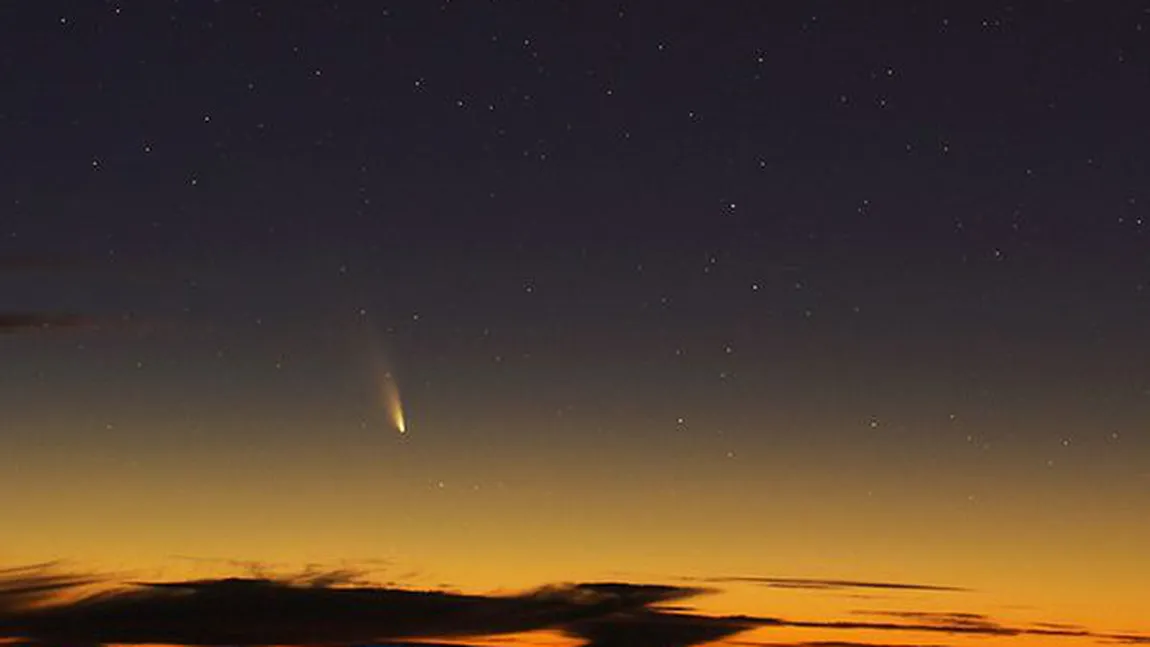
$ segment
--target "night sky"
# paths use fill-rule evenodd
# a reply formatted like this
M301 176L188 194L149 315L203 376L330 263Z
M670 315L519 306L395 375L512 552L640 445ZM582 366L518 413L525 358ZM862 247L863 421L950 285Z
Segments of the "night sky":
M1148 2L579 2L508 0L291 2L287 1L5 2L0 8L0 635L39 644L352 644L455 640L477 645L688 647L692 645L1073 645L1150 643L1150 56ZM88 603L74 594L94 586L111 592Z

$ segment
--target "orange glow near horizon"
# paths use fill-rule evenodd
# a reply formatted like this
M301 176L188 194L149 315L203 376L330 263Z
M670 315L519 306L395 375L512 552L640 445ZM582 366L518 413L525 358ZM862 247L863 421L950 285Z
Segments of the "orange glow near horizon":
M670 498L637 482L630 494L611 491L599 473L554 472L557 490L549 494L460 487L455 480L443 488L414 487L383 478L362 459L346 455L336 458L344 468L338 488L301 472L292 482L248 473L243 489L234 486L240 473L217 467L214 482L193 482L194 474L146 466L80 483L60 481L21 495L22 503L35 509L55 504L57 514L39 519L35 531L8 531L3 555L6 565L41 563L69 554L71 564L129 579L198 579L237 574L237 567L220 561L173 559L177 555L239 559L255 556L272 571L293 572L315 564L355 567L355 559L332 564L330 554L384 559L372 579L412 588L498 594L521 591L554 582L614 580L717 588L686 603L706 616L746 615L802 621L867 621L864 611L976 612L1011 628L1050 623L1081 625L1099 633L1147 632L1144 596L1150 567L1142 557L1150 523L1129 501L1082 510L1077 523L1067 523L1059 510L1027 510L1034 500L1024 490L984 506L929 506L930 498L910 492L893 504L864 496L822 497L820 515L802 514L806 499L791 497L785 474L780 474L779 497L761 504L761 514L743 515L736 511L737 474L697 490L685 484ZM727 640L764 642L905 639L952 645L1032 645L1081 644L1090 640L1028 635L999 637L763 626ZM959 587L964 591L933 592L854 589L813 591L707 581L719 576L762 576L915 583ZM97 510L83 492L99 486L106 506ZM293 510L306 503L315 522L302 525ZM1067 559L1085 546L1098 547L1089 560ZM123 519L103 527L92 521L112 511ZM580 493L579 516L560 503ZM164 478L169 486L150 491L140 485ZM667 527L685 528L680 536L663 532ZM1079 505L1068 492L1063 506ZM364 515L372 509L389 511L387 515Z
M846 581L840 587L806 588L791 585L774 587L752 582L710 582L687 578L602 578L598 579L702 586L712 591L687 600L683 609L707 617L741 616L782 619L798 626L768 624L713 642L717 645L785 645L815 643L887 644L1004 645L1025 646L1095 644L1117 641L1112 636L1145 636L1144 604L1128 600L1145 581L1133 574L1123 587L1121 582L1108 577L1113 596L1106 605L1087 579L1064 581L1057 594L1040 597L1036 588L1029 599L1040 600L1042 604L1024 605L1009 602L1023 591L963 590L924 590L855 586ZM533 647L574 647L582 641L554 630L536 630L521 633L471 637L415 638L403 642L456 643L462 645L494 645L517 644ZM990 623L1019 633L999 635L908 628L900 631L897 625L929 625L932 621L897 615L910 612L937 617L973 613ZM175 562L150 573L143 568L130 579L193 580L240 575L252 575L218 563L186 561L181 565ZM462 593L508 595L530 590L503 587L451 586L451 590ZM1079 627L1092 636L1029 635L1025 632L1046 627ZM440 587L408 583L399 587L433 591ZM834 623L885 625L869 629L865 626L833 628ZM394 586L394 580L382 575L377 583ZM355 568L355 564L332 564L333 569ZM914 584L906 581L889 581L893 584ZM309 564L308 569L320 569L318 564ZM952 585L957 579L940 580ZM797 580L781 578L783 584ZM107 587L99 584L85 590Z

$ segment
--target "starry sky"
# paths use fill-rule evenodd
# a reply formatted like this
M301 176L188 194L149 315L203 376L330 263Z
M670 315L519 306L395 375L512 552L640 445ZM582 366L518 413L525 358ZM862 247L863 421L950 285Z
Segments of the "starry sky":
M1150 432L1150 129L1150 5L1145 2L703 2L511 0L270 2L188 0L58 2L0 5L0 634L38 644L348 644L452 641L478 645L1070 645L1150 643ZM257 601L283 603L272 633ZM162 619L124 631L120 613ZM206 628L223 603L232 626ZM108 588L94 605L77 592Z

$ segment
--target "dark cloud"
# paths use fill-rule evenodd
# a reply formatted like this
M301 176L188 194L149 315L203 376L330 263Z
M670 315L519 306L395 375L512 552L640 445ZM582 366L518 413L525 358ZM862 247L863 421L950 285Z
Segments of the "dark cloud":
M1074 625L1051 623L1041 626L1014 627L1001 624L982 614L953 612L897 611L865 612L877 615L896 617L906 622L830 621L801 621L779 620L770 622L778 626L840 630L852 630L941 633L948 634L1014 637L1019 636L1041 636L1071 638L1083 638L1131 644L1150 644L1150 636L1118 635L1091 631Z
M909 622L905 623L885 622L850 621L781 621L781 626L801 628L811 628L845 630L864 630L887 631L922 632L955 634L997 636L1016 636L1027 632L1023 630L995 625L985 626L971 625L966 623L950 624L937 624L926 622Z
M37 311L0 311L0 335L19 333L81 328L108 330L141 330L152 326L135 321L129 316L117 320L98 318L67 312ZM0 256L0 279L15 274L39 274L47 272L83 270L85 276L90 276L99 269L110 267L108 258L72 256ZM119 272L130 271L141 279L152 281L163 275L158 265L140 263L141 259L121 259L117 257L116 264Z
M26 569L6 574L0 593L0 636L17 637L33 645L84 645L161 643L199 645L335 645L483 636L551 628L586 638L599 646L619 645L630 640L619 636L648 636L651 644L681 647L732 634L754 624L664 612L652 607L703 593L702 589L667 586L614 583L597 583L547 587L516 596L485 596L379 587L332 585L345 580L337 574L300 581L247 578L133 584L49 605L24 604L31 593L58 593L93 580Z
M1111 635L1104 636L1107 640L1114 644L1137 645L1150 645L1150 636L1144 635L1118 634L1113 634Z
M987 615L965 612L904 611L876 611L860 610L852 613L864 615L894 617L919 623L923 623L948 627L958 627L979 628L991 631L1002 629L1001 625L993 621ZM1041 628L1045 630L1053 630L1053 628Z
M485 643L479 644L471 644L459 642L438 642L421 640L409 642L389 640L385 643L380 643L366 647L491 647L491 645Z
M855 611L880 617L876 620L802 620L742 616L714 617L688 613L679 602L708 591L700 588L608 582L549 586L517 595L474 595L366 585L356 569L323 570L313 567L296 576L234 578L118 585L89 575L62 573L49 564L0 570L0 639L16 639L33 646L132 644L174 644L212 646L389 644L407 647L426 640L435 641L475 639L535 630L554 630L585 641L588 647L689 647L726 638L754 628L786 627L838 631L879 631L978 636L1055 636L1125 644L1150 644L1150 636L1093 632L1078 626L1054 623L1008 626L980 613L905 610ZM824 641L789 643L744 642L755 647L887 647L878 643Z
M958 587L927 584L828 579L748 576L725 576L723 577L695 578L684 578L713 583L750 583L775 588L818 590L879 589L886 590L895 590L941 592L964 592L970 590Z
M1109 636L1094 633L1078 625L1063 623L1034 623L1026 627L1012 628L1006 627L983 614L963 612L904 611L882 611L855 611L854 614L893 617L919 624L934 626L949 632L984 633L991 635L1035 635L1059 637L1083 637L1108 638Z
M54 572L55 562L35 565L0 569L0 619L8 615L22 612L46 601L61 593L99 582L101 578L79 574L63 574Z
M815 641L779 643L765 642L735 641L734 644L746 647L949 647L945 645L931 644L891 643L871 643L844 641Z
M618 614L594 618L572 624L567 630L571 635L587 640L586 647L632 647L636 646L661 647L684 647L714 641L762 625L760 620L738 617L706 617L689 614L661 612L646 610L638 613Z
M1040 622L1036 622L1031 625L1035 629L1057 630L1085 630L1085 628L1080 625L1064 623Z
M76 328L91 325L90 320L82 316L69 313L25 312L0 312L0 334L58 329L63 328Z

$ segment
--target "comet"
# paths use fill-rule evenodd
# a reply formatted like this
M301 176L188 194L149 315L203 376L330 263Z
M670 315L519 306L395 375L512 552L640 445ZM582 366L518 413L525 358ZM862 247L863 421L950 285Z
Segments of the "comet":
M389 419L399 433L402 434L407 434L407 427L402 404L398 387L394 378L390 372L385 372L381 384L381 394L384 408Z
M364 355L367 361L370 377L372 406L376 407L388 424L402 435L408 434L408 426L397 380L393 373L394 365L389 359L378 331L369 325L365 330Z
M384 424L399 432L400 436L407 436L407 416L404 412L404 404L399 394L399 381L392 371L397 367L391 360L382 335L377 328L366 321L362 332L361 345L359 351L366 362L368 371L370 407L376 412L372 417L378 421L382 418Z

